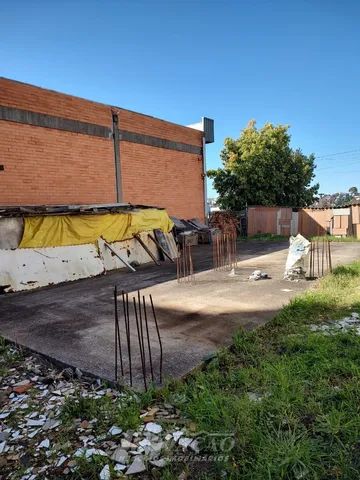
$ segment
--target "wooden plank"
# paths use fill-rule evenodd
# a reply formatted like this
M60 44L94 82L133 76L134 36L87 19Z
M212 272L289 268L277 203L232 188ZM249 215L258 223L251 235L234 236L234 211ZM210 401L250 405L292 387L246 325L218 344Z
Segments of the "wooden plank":
M145 244L142 240L138 234L137 233L134 237L140 244L148 254L154 262L156 265L160 266L160 264L157 260L153 254Z
M148 236L155 244L163 254L164 255L173 263L174 263L174 261L171 257L156 239L150 234L148 234Z

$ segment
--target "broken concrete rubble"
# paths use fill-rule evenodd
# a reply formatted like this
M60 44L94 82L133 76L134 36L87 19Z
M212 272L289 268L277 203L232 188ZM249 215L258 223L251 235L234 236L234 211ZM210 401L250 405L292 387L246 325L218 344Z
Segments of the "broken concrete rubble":
M331 321L317 325L312 323L309 327L312 332L320 332L327 335L336 334L336 333L352 331L357 335L360 335L360 315L356 312L352 312L350 316L334 321Z
M26 467L22 480L71 477L80 467L82 461L96 464L96 458L101 457L104 461L98 471L99 479L111 478L111 472L123 473L128 476L140 474L151 469L162 468L166 465L168 456L179 451L197 452L197 442L186 429L174 430L174 423L178 418L178 411L171 404L159 404L139 413L139 425L137 430L123 430L121 423L99 430L97 418L75 418L71 426L63 422L62 410L66 400L79 398L90 399L99 399L108 398L112 401L125 400L131 394L104 387L101 382L81 376L70 375L67 369L65 374L34 355L28 355L14 368L10 368L2 379L0 390L3 395L2 408L0 412L0 453L3 460L1 465L2 473L9 479L18 479L15 472L20 468ZM27 392L20 394L13 391L14 386L27 385L30 378L32 384L31 395ZM14 357L19 354L15 347L8 347ZM34 370L38 378L34 380ZM176 444L183 437L183 441Z

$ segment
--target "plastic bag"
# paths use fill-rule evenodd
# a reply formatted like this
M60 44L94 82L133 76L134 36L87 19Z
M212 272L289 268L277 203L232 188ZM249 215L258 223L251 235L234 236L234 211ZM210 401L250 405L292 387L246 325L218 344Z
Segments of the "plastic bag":
M305 278L306 269L305 268L305 260L309 252L310 246L311 243L304 237L300 233L296 237L290 236L290 245L287 259L285 269L284 278L290 280Z

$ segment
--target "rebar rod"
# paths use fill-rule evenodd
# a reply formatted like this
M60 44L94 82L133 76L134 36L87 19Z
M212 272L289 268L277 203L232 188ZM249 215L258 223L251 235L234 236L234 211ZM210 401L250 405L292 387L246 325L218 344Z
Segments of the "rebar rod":
M315 255L316 251L315 250L315 245L313 241L312 243L313 247L313 251L312 262L313 260L312 271L313 273L312 278L315 278Z
M115 338L117 343L116 352L116 381L118 376L117 363L117 358L119 353L120 361L121 375L124 376L123 360L121 340L119 323L118 312L117 290L117 286L115 286L114 291L114 295L115 317L115 330L116 328Z
M150 294L149 296L151 304L153 316L156 328L158 338L159 342L160 352L160 378L160 383L162 383L163 367L163 348L157 319L153 302L152 295Z
M142 344L140 335L139 318L138 320L137 305L136 299L137 298L133 297L133 303L136 321L137 332L138 338L139 347L141 360L142 369L144 384L145 391L147 391L147 386L146 377L145 366L144 357L142 349Z
M326 272L330 271L329 270L329 263L328 246L328 240L326 240L325 247L326 264Z
M190 277L192 282L193 282L195 278L194 275L193 262L191 252L191 247L189 247L189 251L190 267Z
M116 383L118 380L118 354L117 350L118 346L117 335L118 331L117 330L117 321L116 317L117 303L116 296L117 298L117 290L115 285L114 292L114 323L115 343L115 370L114 374Z
M332 271L332 265L331 250L331 241L328 240L328 244L329 260L329 269L331 273Z
M147 314L146 307L145 296L143 296L143 302L144 316L145 324L147 339L148 348L151 377L152 381L154 381L154 374L153 369L152 356L150 338L148 324Z
M123 309L124 317L125 328L127 343L128 356L129 372L130 382L130 386L132 386L132 368L131 347L131 341L130 328L129 313L128 296L127 292L126 295L123 289L122 294Z
M318 277L320 277L320 261L319 248L319 244L318 240L316 240L316 244L317 260L317 267Z
M145 376L146 374L146 358L144 342L143 320L142 317L142 309L140 292L139 290L137 293L138 300L139 316L139 321L141 338L142 348L144 361L145 371Z

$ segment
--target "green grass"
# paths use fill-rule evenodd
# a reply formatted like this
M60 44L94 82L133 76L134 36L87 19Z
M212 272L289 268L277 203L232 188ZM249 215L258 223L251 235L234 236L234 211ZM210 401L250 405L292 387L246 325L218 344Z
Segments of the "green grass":
M18 348L15 352L10 348L8 344L4 338L0 337L0 377L4 377L7 375L9 367L16 367L18 363L19 363L23 360L23 356L22 351Z
M151 471L146 478L153 479L176 480L182 472L187 479L212 480L224 479L231 480L350 480L360 478L360 337L351 332L328 335L310 331L309 325L343 317L354 311L360 312L360 260L350 265L336 268L333 274L326 276L314 288L295 298L272 321L252 332L240 331L235 335L231 349L221 349L202 371L196 372L184 382L172 382L161 390L151 389L145 393L115 400L105 395L100 398L89 398L78 395L65 401L61 412L62 426L53 442L59 451L69 453L73 450L76 439L75 419L97 419L94 429L95 436L105 434L110 426L117 425L124 429L136 429L140 422L139 414L142 408L163 399L180 409L184 421L191 422L193 435L200 435L202 442L202 455L226 455L211 461L170 463L165 469ZM97 456L90 462L78 457L76 471L67 477L77 479L97 479L102 468L108 459ZM0 357L4 369L15 366L23 361L21 352L13 354L7 346L0 341ZM223 444L215 438L230 438L234 443L224 453Z
M360 479L360 337L352 333L339 333L329 336L309 330L308 325L330 319L337 319L353 311L360 312L360 261L349 266L340 267L319 283L318 287L296 298L269 323L255 331L237 333L231 350L222 350L206 369L193 375L186 383L168 389L164 395L180 409L183 415L195 423L199 432L234 434L235 442L227 460L207 463L200 470L197 463L186 465L191 478L214 479L220 478L248 480L313 479ZM210 443L206 446L209 452L214 452L214 445ZM172 479L179 473L174 465ZM253 395L259 395L259 402L252 399Z
M314 236L309 239L312 241L318 240L321 241L325 238L326 239L335 242L360 242L360 238L357 238L353 236L344 237L340 237L331 235L327 235L323 236Z
M96 430L103 432L113 425L121 426L122 430L135 429L140 425L140 405L136 398L132 397L121 399L115 401L106 395L99 398L91 398L78 395L76 398L72 398L66 399L62 408L61 417L65 425L71 425L75 419L88 420L97 419L95 426Z

